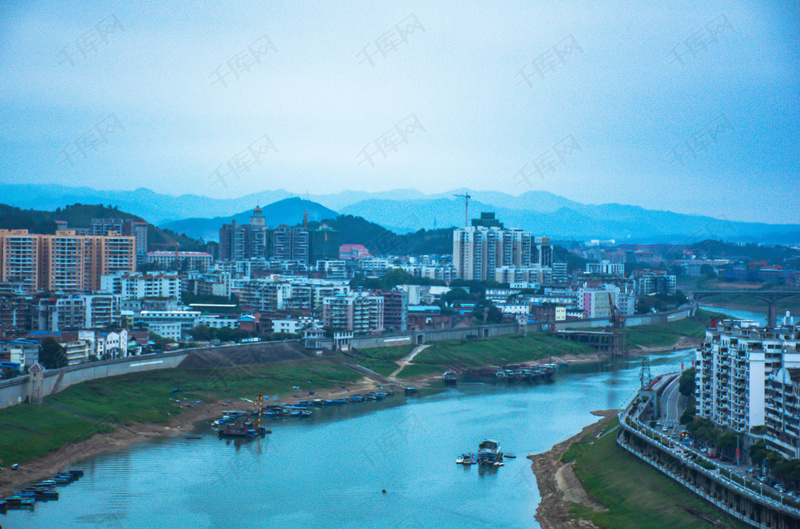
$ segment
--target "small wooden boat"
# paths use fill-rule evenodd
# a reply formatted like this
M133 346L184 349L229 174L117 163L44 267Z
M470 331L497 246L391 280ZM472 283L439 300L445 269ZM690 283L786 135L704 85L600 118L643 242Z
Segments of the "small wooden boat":
M5 499L6 506L9 508L19 509L22 508L28 508L33 509L35 505L36 499L31 497L27 497L18 495L13 495L15 496L10 496Z
M457 458L456 463L468 466L471 465L475 463L475 455L471 453L467 453L469 454L463 454Z

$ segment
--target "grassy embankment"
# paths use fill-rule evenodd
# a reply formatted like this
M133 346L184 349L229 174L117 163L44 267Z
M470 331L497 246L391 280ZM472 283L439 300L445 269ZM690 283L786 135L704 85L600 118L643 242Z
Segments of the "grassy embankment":
M752 292L756 294L762 290L774 291L792 289L784 285L777 285L770 283L726 282L719 280L681 276L678 280L678 289L687 292L695 290L719 290L724 291L743 290ZM728 295L722 294L702 299L700 304L760 312L766 312L767 304L748 295ZM778 314L782 315L787 309L794 314L800 313L800 298L777 301Z
M65 445L87 439L95 433L109 432L121 425L136 423L163 423L182 411L187 401L205 401L226 398L254 397L258 394L287 396L296 391L291 388L296 385L304 389L322 389L359 380L362 376L345 368L335 361L326 359L309 361L243 366L225 369L205 370L176 368L100 379L73 386L55 395L45 398L45 405L39 406L24 404L0 410L0 466L28 461L44 455ZM180 388L181 392L170 393L174 388ZM250 405L242 402L240 407Z
M44 400L53 406L22 405L0 410L0 466L32 460L69 443L90 437L93 433L112 431L117 424L144 423L162 423L182 411L182 407L175 399L201 401L247 396L253 397L260 392L266 395L291 395L293 386L320 389L359 380L359 375L343 367L335 360L313 360L210 370L172 369L101 379L74 386ZM526 336L512 335L494 338L435 342L422 352L399 375L404 378L440 373L451 367L466 368L488 365L511 364L544 359L566 354L575 355L589 354L594 351L587 346L558 339L542 333L531 333ZM703 330L704 324L684 321L632 329L631 345L670 347L682 337ZM368 358L358 362L382 375L389 375L399 366L394 362L408 355L415 346L409 345L361 350ZM181 393L169 394L173 388L181 388Z
M703 528L711 526L707 520L721 520L723 527L743 528L748 527L718 510L655 469L626 452L616 444L616 429L597 440L585 439L572 445L563 456L564 462L575 460L575 472L592 498L607 507L608 511L596 512L583 505L573 504L573 513L576 518L588 519L601 528L626 529ZM609 430L619 424L616 418L609 426Z
M414 358L413 363L402 370L399 378L408 378L439 373L451 368L471 368L489 365L504 365L546 359L551 356L591 354L595 351L588 346L559 339L543 333L530 333L526 336L512 335L481 339L453 340L434 342ZM360 364L386 376L396 370L398 366L395 361L405 357L413 350L414 346L399 346L395 347L363 349L359 351L370 358L363 360L358 360Z
M483 339L456 340L435 342L415 357L412 363L400 372L399 378L409 378L443 372L450 368L467 368L489 365L511 364L545 359L551 356L590 354L595 351L588 346L559 339L544 333L531 333L526 336L514 335ZM674 347L683 338L702 339L712 312L698 310L698 321L687 319L661 324L638 326L626 329L631 350ZM387 377L398 368L396 362L412 352L415 345L363 349L358 351L368 358L357 361L362 365Z
M628 336L629 348L633 351L644 348L669 348L675 345L683 338L703 339L710 317L719 314L697 309L697 321L690 318L662 324L644 325L626 328L625 331Z

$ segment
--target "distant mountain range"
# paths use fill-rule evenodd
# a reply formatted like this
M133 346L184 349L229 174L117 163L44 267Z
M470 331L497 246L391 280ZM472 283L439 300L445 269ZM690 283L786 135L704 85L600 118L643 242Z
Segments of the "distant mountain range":
M403 189L373 193L360 191L347 191L326 195L297 195L284 190L264 191L233 199L218 199L195 195L169 196L142 188L132 191L101 191L52 185L28 185L0 184L0 201L23 208L52 209L76 203L113 205L158 225L192 236L216 240L221 224L233 218L246 222L255 206L261 205L266 217L269 210L268 224L296 224L302 221L303 209L316 213L313 219L334 218L337 213L358 216L398 233L404 233L464 225L464 200L453 195L467 193L471 194L469 218L477 217L481 211L493 211L506 226L527 229L538 235L563 240L612 239L618 242L642 242L688 244L707 239L716 239L739 242L756 242L793 245L800 243L800 224L778 225L721 220L703 216L651 210L635 206L616 204L586 205L544 191L531 191L519 196L490 191L456 190L446 193L427 195L415 190ZM281 202L294 197L294 202ZM203 218L195 216L202 211Z

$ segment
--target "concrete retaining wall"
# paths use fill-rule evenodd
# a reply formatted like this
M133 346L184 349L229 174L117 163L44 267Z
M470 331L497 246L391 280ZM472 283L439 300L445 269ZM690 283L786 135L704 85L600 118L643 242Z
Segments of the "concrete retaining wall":
M54 370L46 371L43 381L42 396L54 394L72 385L96 379L152 370L173 368L178 366L190 352L186 350L147 355L105 361L86 363ZM12 406L25 401L32 393L32 386L29 374L11 380L0 382L0 408Z
M522 329L519 324L512 324L489 325L444 329L413 331L375 336L357 336L352 339L352 346L359 349L400 345L410 345L445 340L463 340L471 337L480 338L486 338L520 333ZM557 330L580 328L604 328L610 326L612 322L607 318L588 319L560 322L538 322L527 325L526 332L536 332L550 328ZM684 319L692 315L692 310L689 306L671 312L654 314L642 315L626 318L625 325L630 326L660 324ZM333 348L333 339L326 339L321 342L328 348Z
M241 344L218 347L191 349L82 364L45 372L42 396L54 394L74 384L107 377L152 370L174 368L193 352L212 351L223 353L262 352L273 344L281 344L285 342L258 342L250 344ZM406 332L389 335L354 337L353 347L364 348L419 344L443 340L463 340L471 337L484 338L521 333L520 324L507 324ZM11 380L0 382L0 408L12 406L25 401L32 392L29 376L25 375ZM626 319L626 326L642 325L675 321L688 317L692 312L690 308L683 308L672 312L638 316ZM552 324L558 330L573 328L604 327L611 325L607 317L588 320L528 324L526 332L537 332ZM332 348L332 339L322 341L325 347Z

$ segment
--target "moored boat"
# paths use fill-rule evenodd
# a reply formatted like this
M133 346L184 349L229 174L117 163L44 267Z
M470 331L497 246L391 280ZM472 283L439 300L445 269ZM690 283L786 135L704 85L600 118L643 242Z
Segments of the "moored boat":
M475 455L472 453L466 453L468 454L463 454L457 458L456 463L468 466L475 463Z
M479 465L492 466L502 466L503 462L503 454L499 451L500 447L498 442L490 439L487 439L480 443L476 458L476 460Z

